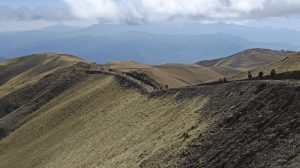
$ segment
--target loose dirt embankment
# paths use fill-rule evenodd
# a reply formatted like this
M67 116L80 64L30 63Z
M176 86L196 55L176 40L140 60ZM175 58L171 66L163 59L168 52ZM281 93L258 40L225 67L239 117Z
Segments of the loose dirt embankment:
M192 93L199 90L198 94L208 94L211 100L202 108L201 112L202 120L214 118L214 122L209 128L207 132L194 139L188 146L189 146L182 154L179 162L181 167L273 167L284 167L295 168L300 166L300 91L300 83L296 81L292 82L285 82L275 81L273 82L255 81L249 82L238 82L216 86L205 87L206 89L195 89ZM182 95L189 93L189 90L185 90Z

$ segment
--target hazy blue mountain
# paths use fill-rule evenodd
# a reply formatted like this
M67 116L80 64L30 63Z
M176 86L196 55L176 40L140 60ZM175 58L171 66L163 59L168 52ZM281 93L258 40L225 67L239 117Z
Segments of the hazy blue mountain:
M253 42L240 37L223 34L222 33L211 35L161 35L139 32L126 32L124 33L120 33L108 35L82 35L50 40L43 40L32 43L1 53L2 55L19 56L48 51L74 54L98 62L105 62L113 60L132 60L150 64L159 64L171 62L184 63L192 63L204 59L210 59L232 54L249 48L258 48L283 49L296 50L300 48L300 47L282 43L265 43Z
M73 32L73 33L80 30L80 28L70 26L60 25L56 25L48 27L38 30L44 32L49 32L54 33L52 32L61 33Z
M71 37L75 35L73 31L66 32L56 31L49 31L48 29L44 30L43 29L42 30L19 32L0 33L0 54L3 54L5 50L6 51L11 51L17 48L37 42L43 40L43 41L47 40L51 40L69 37ZM9 57L9 54L5 56Z
M131 31L139 31L157 34L187 35L208 34L212 34L223 33L242 37L252 41L267 42L282 42L296 45L300 45L300 32L298 31L287 29L279 29L268 27L263 28L243 26L239 25L231 24L219 23L211 24L192 23L183 25L177 24L167 24L135 25L125 25L101 24L97 24L81 30L81 33L92 34L96 34L100 35L109 34L119 33Z
M198 24L172 25L171 24L165 25L160 24L154 25L130 25L98 24L84 28L77 28L59 25L33 31L19 32L0 33L0 56L8 58L18 56L47 51L71 53L96 61L105 62L118 59L139 61L154 64L171 62L188 63L192 63L204 59L211 59L226 56L250 48L265 48L279 50L300 50L300 32L286 29L260 28L241 26L230 24L219 23L215 24Z

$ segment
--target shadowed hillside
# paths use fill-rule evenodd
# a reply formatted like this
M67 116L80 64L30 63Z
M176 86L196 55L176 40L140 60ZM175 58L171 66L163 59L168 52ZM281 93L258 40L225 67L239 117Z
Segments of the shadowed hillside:
M79 62L88 62L80 58L69 55L49 53L45 53L43 54L37 54L29 56L8 60L0 63L0 97L9 93L17 89L21 88L30 84L34 84L45 76L48 75L57 70L68 66L73 65Z
M213 122L204 134L200 134L196 139L195 137L182 154L179 162L180 167L251 167L255 168L260 167L283 167L296 168L300 166L299 144L300 140L299 132L300 126L300 87L299 82L265 82L256 81L252 82L240 82L208 87L198 89L198 94L209 94L210 100L202 109L199 113L200 117L199 123L206 121L213 118ZM192 91L183 91L183 96L187 93L195 93L197 89Z
M289 55L293 54L295 52L284 52L272 50L264 49L250 49L233 55L228 57L213 60L201 61L197 63L197 64L208 67L229 67L238 69L243 70L253 69L262 66L278 61L284 58Z
M55 71L45 76L34 84L16 90L0 98L0 108L3 114L0 119L2 126L0 132L4 138L0 140L0 168L59 167L126 167L131 168L138 167L142 168L171 167L254 167L283 167L296 168L300 166L299 158L300 140L299 132L300 126L300 85L299 81L263 81L235 82L219 85L165 90L148 93L142 92L137 85L124 78L102 73L96 74L85 74L89 64L75 64Z
M40 114L35 112L43 106L53 99L72 87L86 78L85 71L87 69L83 69L75 65L70 67L58 70L44 77L35 83L23 87L15 90L4 96L0 98L0 129L6 133L4 134L8 134L35 117ZM1 135L0 138L1 139L4 135Z
M36 116L35 111L52 99L78 83L82 79L84 78L85 70L79 66L78 62L86 62L85 60L69 55L64 55L48 53L41 54L22 57L10 60L4 62L0 62L0 132L0 139L5 136Z

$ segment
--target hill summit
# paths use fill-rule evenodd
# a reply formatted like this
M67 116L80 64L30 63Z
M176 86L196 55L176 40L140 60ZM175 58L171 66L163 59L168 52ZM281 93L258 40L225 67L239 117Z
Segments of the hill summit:
M296 52L284 51L278 51L266 49L262 49L258 48L256 49L249 49L230 56L213 60L201 61L197 63L197 64L208 67L230 67L235 68L241 70L245 70L257 68L280 60L290 55L295 53Z

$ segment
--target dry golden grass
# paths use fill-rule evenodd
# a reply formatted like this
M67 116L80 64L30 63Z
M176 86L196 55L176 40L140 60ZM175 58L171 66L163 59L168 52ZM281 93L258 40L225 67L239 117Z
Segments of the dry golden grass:
M199 114L194 112L201 110L202 105L208 100L201 96L186 100L179 101L174 99L175 95L168 97L149 98L134 89L125 89L120 86L113 76L104 76L100 77L94 77L84 82L79 86L61 95L47 104L39 110L40 115L17 130L0 142L0 167L10 168L41 167L137 167L144 161L154 159L156 164L149 167L166 166L174 166L180 152L190 140L183 141L182 135L190 130L191 140L205 130L209 122L208 120L198 125L199 118ZM198 124L197 129L191 130L189 129Z
M283 52L272 50L265 49L261 49L257 48L258 49L252 49L246 50L228 57L218 59L214 60L204 61L199 62L200 65L211 67L215 66L220 67L226 67L235 68L243 71L251 69L254 69L280 60L294 53L287 52Z
M168 64L156 66L147 65L134 62L119 61L113 62L108 65L112 69L125 72L136 71L141 71L148 74L152 78L156 81L162 86L168 85L169 87L174 88L182 87L201 83L217 79L224 76L219 72L223 70L216 71L211 68L208 68L194 64Z
M300 71L300 53L296 53L296 54L291 55L277 62L252 70L252 74L255 76L253 77L257 77L260 71L263 71L265 75L269 75L271 71L273 68L276 69L277 73L289 72L294 71ZM242 72L229 76L230 81L231 80L235 80L246 79L247 77L247 72Z
M159 70L169 74L172 78L176 79L185 83L188 85L192 85L202 83L219 78L223 76L219 73L213 70L206 67L201 66L194 64L189 65L179 64L164 64L166 65L157 66L156 68L160 69ZM164 79L164 75L160 78Z

